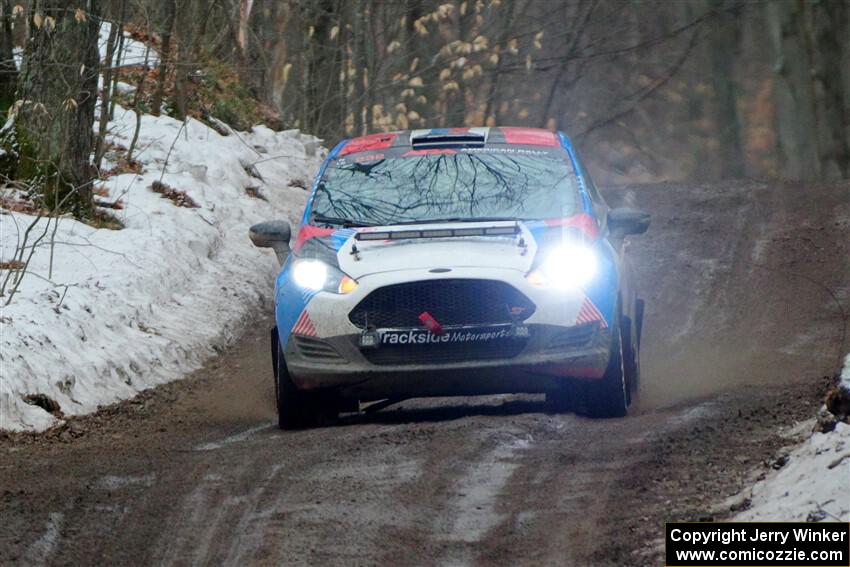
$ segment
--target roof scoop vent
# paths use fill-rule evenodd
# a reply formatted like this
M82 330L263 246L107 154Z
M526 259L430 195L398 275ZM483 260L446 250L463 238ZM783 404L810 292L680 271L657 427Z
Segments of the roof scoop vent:
M410 140L412 148L416 150L427 149L450 148L483 148L486 141L486 133L475 131L475 129L457 128L451 129L416 130L411 133Z

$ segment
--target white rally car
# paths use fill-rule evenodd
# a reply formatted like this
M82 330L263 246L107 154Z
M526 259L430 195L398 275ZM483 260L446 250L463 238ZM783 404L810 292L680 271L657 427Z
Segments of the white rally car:
M544 393L555 409L579 409L596 416L624 416L639 381L639 350L644 303L635 297L624 255L624 237L646 231L650 215L633 209L608 209L566 136L539 129L503 127L418 130L377 134L343 141L332 150L316 178L294 246L290 249L290 227L282 220L252 226L250 236L257 246L273 247L283 265L275 287L276 327L272 332L272 353L280 427L305 427L320 418L358 410L360 402L379 401L373 408L411 397L508 393Z

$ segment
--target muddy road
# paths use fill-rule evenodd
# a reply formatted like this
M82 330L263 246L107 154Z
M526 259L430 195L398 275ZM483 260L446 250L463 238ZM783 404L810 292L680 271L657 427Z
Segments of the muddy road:
M195 375L40 436L8 436L0 441L0 565L661 565L663 521L728 517L730 497L765 470L764 463L786 442L777 430L813 414L843 349L841 313L829 290L847 307L850 290L850 187L739 182L688 188L672 184L617 189L606 193L611 201L643 207L654 214L652 229L630 245L647 305L641 398L626 419L602 420L548 413L540 397L526 396L414 400L374 414L345 416L336 427L286 433L276 429L267 347L267 320L253 325L240 342Z

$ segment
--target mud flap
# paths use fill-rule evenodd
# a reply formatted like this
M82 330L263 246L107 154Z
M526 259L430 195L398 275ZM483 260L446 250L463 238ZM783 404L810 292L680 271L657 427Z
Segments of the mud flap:
M643 322L644 316L645 304L645 300L641 299L635 299L635 313L637 336L637 344L640 345L641 343Z
M271 337L271 351L273 371L273 378L275 394L275 401L277 404L278 398L278 373L280 349L279 346L279 336L277 326L272 328L270 333Z

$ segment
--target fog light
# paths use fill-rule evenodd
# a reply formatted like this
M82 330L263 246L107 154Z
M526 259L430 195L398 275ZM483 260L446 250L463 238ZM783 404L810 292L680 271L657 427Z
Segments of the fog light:
M359 344L360 348L377 348L380 342L380 337L379 333L375 332L365 332L360 335Z
M524 325L519 325L514 327L514 331L513 333L514 337L519 338L527 338L531 335L528 327Z

